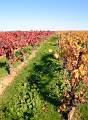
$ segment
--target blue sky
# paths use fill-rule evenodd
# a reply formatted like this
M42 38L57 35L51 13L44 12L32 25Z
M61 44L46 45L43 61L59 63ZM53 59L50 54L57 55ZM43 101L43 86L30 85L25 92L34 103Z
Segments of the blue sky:
M28 30L32 29L39 30L50 30L48 29L55 30L63 30L76 29L74 30L81 29L88 29L88 0L0 0L0 30Z

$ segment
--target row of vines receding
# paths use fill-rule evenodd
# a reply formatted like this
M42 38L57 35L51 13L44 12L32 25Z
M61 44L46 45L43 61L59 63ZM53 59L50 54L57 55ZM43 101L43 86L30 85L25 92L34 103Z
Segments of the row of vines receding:
M65 75L64 80L66 87L63 94L63 99L62 97L59 109L62 114L63 115L65 119L72 120L73 120L73 116L75 113L76 109L79 104L83 104L83 103L87 102L88 96L87 97L88 83L88 32L63 32L59 33L59 39L58 44L59 48L58 52L55 53L55 58L61 60L63 63L64 70L66 70L69 74L69 76Z

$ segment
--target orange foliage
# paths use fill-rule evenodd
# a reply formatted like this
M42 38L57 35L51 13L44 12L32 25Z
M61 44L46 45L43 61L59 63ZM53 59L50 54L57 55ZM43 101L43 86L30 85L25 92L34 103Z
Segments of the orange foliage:
M85 101L83 97L85 92L87 91L83 89L79 91L81 92L79 93L81 94L77 95L77 89L80 82L80 81L88 84L88 32L84 31L85 32L63 32L59 33L60 39L58 43L60 51L59 52L59 60L60 58L63 62L63 64L64 68L68 69L69 72L70 70L71 75L70 84L70 88L72 89L65 91L64 95L64 99L62 105L60 106L60 110L61 112L65 112L68 111L68 113L72 110L72 106L73 108L75 104L79 102L80 103L85 103Z
M88 72L88 32L86 31L82 32L64 32L60 33L60 37L59 46L61 48L60 55L61 59L63 59L65 67L69 70L71 71L75 71L74 72L73 76L76 78L78 78L80 75L81 79L84 79L84 76L87 76Z

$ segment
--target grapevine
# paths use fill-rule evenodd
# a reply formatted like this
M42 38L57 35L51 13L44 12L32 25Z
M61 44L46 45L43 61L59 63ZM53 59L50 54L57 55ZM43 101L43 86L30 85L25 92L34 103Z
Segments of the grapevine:
M64 69L68 70L70 74L70 80L67 80L69 79L65 77L65 81L64 82L68 83L69 86L70 84L70 89L66 90L64 93L62 103L61 101L60 111L63 115L65 113L67 114L67 118L68 120L72 120L74 118L72 118L74 114L77 104L78 103L85 103L86 101L86 97L84 97L87 90L86 84L87 86L88 82L88 32L63 32L65 33L60 33L60 39L58 43L59 49L59 53L56 54L60 57L56 59L59 59L63 61L63 65ZM79 93L78 91L79 85L80 87L80 81L82 84L86 83L85 86L80 88Z

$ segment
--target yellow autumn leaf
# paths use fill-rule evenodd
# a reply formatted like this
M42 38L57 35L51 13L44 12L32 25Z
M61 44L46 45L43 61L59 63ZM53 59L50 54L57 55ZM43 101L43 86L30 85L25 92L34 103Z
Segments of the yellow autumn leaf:
M55 53L54 56L55 59L58 59L59 58L59 54Z
M82 76L84 76L86 72L85 68L84 70L84 65L82 63L80 67L79 66L79 71Z
M54 51L51 49L48 50L50 54L51 53Z
M77 80L79 76L79 72L77 68L76 70L73 71L74 77L75 78L77 78Z

